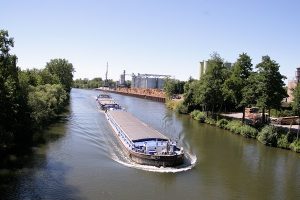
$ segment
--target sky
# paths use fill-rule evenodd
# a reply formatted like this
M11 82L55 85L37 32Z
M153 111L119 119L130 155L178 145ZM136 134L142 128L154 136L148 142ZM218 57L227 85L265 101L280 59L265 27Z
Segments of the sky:
M11 52L18 56L18 65L21 69L34 68L43 68L51 59L64 58L74 65L75 71L74 78L84 78L105 77L107 61L109 66L108 77L117 81L124 69L127 74L137 73L160 74L170 75L176 79L187 80L191 75L194 79L199 77L199 61L209 59L212 53L217 52L225 61L235 62L240 54L244 52L250 56L254 66L261 61L262 56L268 55L280 65L280 72L289 79L294 78L296 68L300 66L300 1L295 0L156 0L25 0L0 0L0 29L8 30L10 37L14 37L15 45Z

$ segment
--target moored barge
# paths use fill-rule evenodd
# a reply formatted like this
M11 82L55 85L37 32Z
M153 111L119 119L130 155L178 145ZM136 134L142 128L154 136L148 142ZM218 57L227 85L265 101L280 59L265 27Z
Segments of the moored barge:
M160 167L170 167L177 166L182 164L184 159L184 155L183 148L178 148L175 141L172 141L168 138L159 132L136 118L131 114L125 111L116 109L115 111L111 109L106 111L106 117L109 123L112 127L116 136L124 151L128 156L131 160L139 164L155 166Z

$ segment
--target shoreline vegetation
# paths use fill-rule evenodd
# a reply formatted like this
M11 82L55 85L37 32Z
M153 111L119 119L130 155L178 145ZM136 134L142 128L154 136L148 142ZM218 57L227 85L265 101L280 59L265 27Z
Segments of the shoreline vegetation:
M189 115L192 119L197 121L200 123L205 123L223 129L227 130L233 134L237 134L250 139L255 139L267 146L276 147L284 149L288 149L298 153L300 153L300 146L299 139L297 139L297 130L290 129L271 125L267 125L255 127L244 123L240 120L227 118L221 115L217 115L213 118L214 117L207 117L207 113L203 112L199 110L194 110L189 113L181 113L179 108L183 106L182 105L183 101L168 100L166 103L167 108L175 111L180 114Z
M233 133L242 135L247 138L253 138L268 146L277 147L285 149L289 149L296 152L300 152L300 147L299 130L283 128L271 125L267 116L273 116L277 115L288 116L292 115L300 117L300 84L298 84L293 93L294 101L286 106L281 106L284 99L288 97L287 90L283 80L287 78L279 73L279 64L268 56L263 56L261 62L255 66L256 70L253 70L253 66L251 62L251 58L245 53L240 54L236 62L229 67L224 60L219 54L213 53L208 61L205 70L198 81L190 77L189 80L184 83L178 80L170 79L165 82L164 89L167 99L166 104L167 108L171 109L181 114L189 114L194 120L216 126L220 128L228 130ZM245 107L257 107L262 114L259 120L254 120L249 124L249 119L245 118ZM220 113L226 113L228 112L240 112L244 114L241 120L233 120L220 115ZM183 99L179 100L172 98L178 94L183 95Z
M45 143L50 136L45 135L43 130L53 123L63 119L69 103L69 95L73 81L73 75L74 69L72 64L65 59L53 59L46 63L45 67L41 69L33 69L21 70L17 65L17 56L10 53L11 48L14 47L14 39L9 37L8 32L4 30L0 30L0 111L0 154L1 160L0 165L0 169L6 167L13 168L19 166L25 156L31 152L32 147Z

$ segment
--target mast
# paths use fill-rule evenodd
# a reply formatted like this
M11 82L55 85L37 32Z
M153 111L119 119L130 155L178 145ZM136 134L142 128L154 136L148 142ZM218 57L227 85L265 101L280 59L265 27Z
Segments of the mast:
M108 87L108 78L107 80L108 72L108 61L106 67L105 79L104 86L107 87Z

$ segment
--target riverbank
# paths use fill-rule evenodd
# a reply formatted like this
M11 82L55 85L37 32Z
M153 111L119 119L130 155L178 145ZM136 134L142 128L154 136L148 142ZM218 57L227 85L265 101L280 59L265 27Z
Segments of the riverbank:
M164 94L161 90L157 89L152 89L134 88L122 88L110 89L103 87L99 87L101 88L96 88L95 90L106 92L109 92L124 95L129 96L146 99L159 102L165 103L166 101L165 95Z
M231 120L222 118L220 115L216 120L205 116L206 115L202 112L195 110L190 114L193 119L203 123L207 123L211 125L216 126L220 128L225 129L235 134L238 134L244 137L249 138L256 139L260 142L267 146L276 147L284 149L288 149L298 153L300 153L300 141L297 136L297 130L295 129L278 126L270 125L266 125L262 127L256 128L252 126L244 124L238 120Z
M295 152L300 153L300 140L298 136L298 129L295 127L291 127L276 125L266 125L262 127L255 127L245 124L243 124L241 120L231 118L227 116L218 115L215 120L211 117L207 117L206 113L202 112L198 110L195 110L188 114L192 117L191 118L201 123L205 123L214 126L230 131L232 133L240 135L247 138L255 139L267 146L275 147L294 151ZM181 102L174 101L170 101L166 102L166 106L170 109L178 112L180 110Z

